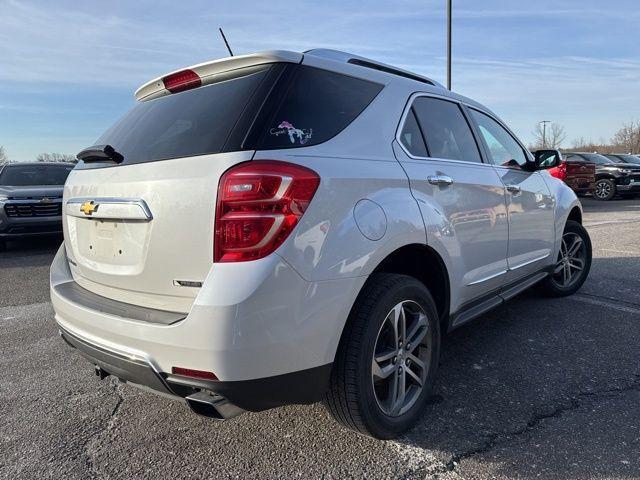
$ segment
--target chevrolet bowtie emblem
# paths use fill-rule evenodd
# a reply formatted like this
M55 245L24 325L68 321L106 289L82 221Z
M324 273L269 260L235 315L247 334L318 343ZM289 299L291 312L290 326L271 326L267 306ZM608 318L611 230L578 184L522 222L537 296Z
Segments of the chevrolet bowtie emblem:
M91 215L97 209L98 205L97 205L92 201L88 201L86 202L85 202L81 205L80 210L82 212L86 215Z

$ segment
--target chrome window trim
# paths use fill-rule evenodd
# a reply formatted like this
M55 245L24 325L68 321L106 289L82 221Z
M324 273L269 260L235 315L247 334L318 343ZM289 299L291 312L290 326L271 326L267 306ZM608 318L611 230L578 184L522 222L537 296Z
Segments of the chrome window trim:
M495 121L506 130L509 135L513 138L523 151L528 160L533 160L531 153L526 149L518 138L509 128L509 127L492 113L477 106L448 96L429 92L415 92L410 95L405 106L394 138L407 156L413 160L434 160L469 165L483 165L513 170L513 168L496 165L491 164L484 151L484 145L478 145L478 148L482 162L475 162L463 160L447 159L436 157L422 157L411 154L403 143L401 137L401 133L406 122L406 118L410 111L416 98L421 97L435 98L451 102L456 104L461 108L463 115L468 122L472 122L477 126L475 119L468 118L464 108L472 109L486 115ZM469 124L469 127L476 143L480 141L484 142L484 139L480 139L476 138L476 133L473 126Z
M465 120L468 124L470 121L465 112L463 106L469 107L470 105L453 98L435 93L425 92L414 92L409 98L402 113L398 127L394 138L406 155L413 160L433 160L441 162L450 162L458 164L492 167L492 164L486 162L482 147L478 143L479 140L476 135L472 125L468 125L477 147L481 160L480 162L453 159L449 159L437 157L426 157L418 156L411 154L401 140L401 133L404 127L408 115L412 108L415 99L421 97L434 98L451 102L458 105Z

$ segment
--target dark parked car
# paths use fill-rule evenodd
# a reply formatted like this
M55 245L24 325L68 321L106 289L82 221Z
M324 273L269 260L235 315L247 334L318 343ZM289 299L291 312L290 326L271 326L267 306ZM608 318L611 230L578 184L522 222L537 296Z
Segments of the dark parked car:
M620 162L638 165L640 165L640 157L635 155L627 154L607 154L606 157L617 163Z
M595 189L593 194L595 199L602 200L611 200L618 194L625 197L631 197L640 192L640 165L636 165L620 161L616 162L605 156L595 153L573 152L565 152L565 157L567 161L581 160L596 164L596 178Z
M62 230L61 216L62 210L62 196L63 186L74 165L70 163L23 162L0 165L0 250L4 249L6 240L29 236L59 234Z

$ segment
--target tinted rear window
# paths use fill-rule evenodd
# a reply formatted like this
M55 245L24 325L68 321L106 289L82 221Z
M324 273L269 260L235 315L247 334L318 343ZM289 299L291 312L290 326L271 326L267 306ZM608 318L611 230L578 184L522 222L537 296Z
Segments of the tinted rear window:
M368 105L384 87L379 84L333 72L306 66L299 66L288 84L284 86L283 95L263 129L258 145L258 149L275 149L315 145L329 140L349 125Z
M4 168L0 174L0 185L7 186L17 186L64 185L69 174L74 167L70 165L59 166L55 165L11 165Z
M152 100L140 102L112 127L96 141L96 145L109 144L124 156L123 164L129 164L182 157L216 153L222 152L226 141L234 126L252 95L265 77L269 67L262 66L239 69L221 81L191 90L169 95Z

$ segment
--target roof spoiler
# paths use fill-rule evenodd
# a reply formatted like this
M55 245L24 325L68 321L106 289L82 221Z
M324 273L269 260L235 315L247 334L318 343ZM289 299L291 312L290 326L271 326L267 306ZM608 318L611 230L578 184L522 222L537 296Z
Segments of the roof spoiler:
M163 79L188 70L194 72L200 77L202 85L209 83L218 74L241 68L278 62L295 63L301 63L303 58L303 54L295 52L275 50L277 51L268 51L247 55L229 57L195 65L174 71L150 81L138 88L134 94L136 101L143 101L152 99L167 95L171 93L165 86Z

